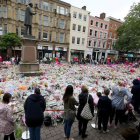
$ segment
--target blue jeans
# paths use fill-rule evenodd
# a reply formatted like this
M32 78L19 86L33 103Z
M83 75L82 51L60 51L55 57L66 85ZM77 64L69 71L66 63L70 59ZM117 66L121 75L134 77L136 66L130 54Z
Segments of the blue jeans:
M40 134L41 126L37 126L39 127L29 127L30 136L30 140L40 140Z
M72 125L74 121L69 120L65 120L64 133L65 131L66 138L69 138L70 137L70 133Z

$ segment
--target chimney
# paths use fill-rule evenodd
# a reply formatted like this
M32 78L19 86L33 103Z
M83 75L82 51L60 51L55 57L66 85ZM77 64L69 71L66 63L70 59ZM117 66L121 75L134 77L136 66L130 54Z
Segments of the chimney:
M104 19L106 17L106 13L101 13L100 15L100 19Z
M86 6L83 6L82 9L85 10L86 10Z

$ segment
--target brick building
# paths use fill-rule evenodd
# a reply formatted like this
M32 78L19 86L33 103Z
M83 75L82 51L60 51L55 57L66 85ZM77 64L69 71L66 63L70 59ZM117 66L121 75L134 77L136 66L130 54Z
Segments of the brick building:
M70 18L71 20L70 13L70 9L71 5L62 1L58 0L12 0L7 2L3 1L0 5L0 36L1 36L8 33L9 32L13 32L17 33L22 39L24 32L24 22L25 10L28 3L32 2L34 5L32 9L33 12L37 12L37 13L33 18L32 33L38 41L37 45L38 53L38 58L49 57L55 57L63 58L64 62L68 60L69 43L70 31ZM22 56L21 55L21 51L22 50L17 47L16 48L16 55ZM2 51L2 57L5 59L7 53L6 49L5 51ZM13 54L14 53L9 54L12 56Z

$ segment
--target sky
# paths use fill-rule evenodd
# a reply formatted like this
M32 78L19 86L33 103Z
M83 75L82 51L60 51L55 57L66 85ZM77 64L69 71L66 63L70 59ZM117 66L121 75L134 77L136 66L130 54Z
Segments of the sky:
M127 15L129 11L131 6L132 6L134 2L136 3L140 2L140 0L61 0L64 1L71 4L71 5L81 8L85 5L86 7L87 5L87 11L91 12L90 16L91 15L93 16L97 16L99 17L101 12L102 13L104 12L106 13L106 17L110 17L109 16L119 19L121 19L123 21L125 16Z

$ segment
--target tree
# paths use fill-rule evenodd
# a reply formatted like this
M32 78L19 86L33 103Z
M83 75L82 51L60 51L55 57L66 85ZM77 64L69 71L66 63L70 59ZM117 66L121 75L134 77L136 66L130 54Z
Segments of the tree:
M127 52L132 51L130 52L135 52L140 50L140 3L136 4L137 3L134 3L130 10L128 14L124 19L125 19L125 21L121 26L120 25L116 31L118 35L118 38L115 45L114 44L114 49L118 50L119 51Z
M17 46L21 47L22 44L21 41L20 37L15 33L9 33L3 36L2 37L0 41L0 49L2 50L3 49L14 48L14 57L15 55L15 47Z

